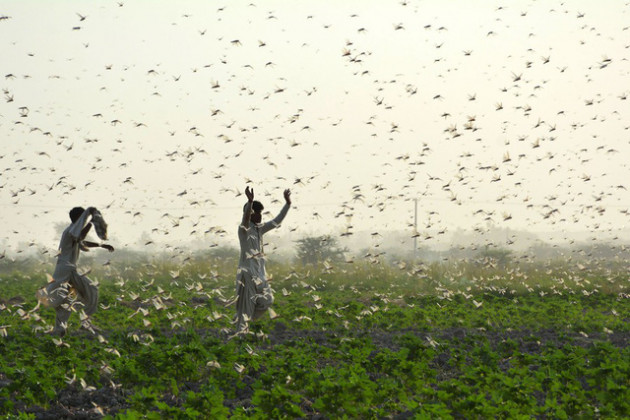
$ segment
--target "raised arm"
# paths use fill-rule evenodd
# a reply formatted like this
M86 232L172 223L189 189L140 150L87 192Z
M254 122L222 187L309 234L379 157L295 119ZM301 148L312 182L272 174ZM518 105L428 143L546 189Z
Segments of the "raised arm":
M268 222L263 225L260 232L264 233L279 226L286 216L291 205L291 193L289 189L286 189L284 192L285 204L279 213L275 218Z
M81 235L88 222L88 219L92 214L95 209L94 207L88 207L81 215L71 226L69 232L72 237L76 240L80 240L82 239ZM86 233L87 235L87 230Z
M245 229L249 228L251 212L252 212L252 206L254 198L254 192L252 187L251 191L248 185L245 190L245 193L248 199L248 201L244 209L241 224Z

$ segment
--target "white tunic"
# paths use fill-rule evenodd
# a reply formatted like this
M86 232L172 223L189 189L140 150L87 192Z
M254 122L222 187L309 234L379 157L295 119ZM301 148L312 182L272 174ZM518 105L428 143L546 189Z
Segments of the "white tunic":
M53 275L54 281L66 282L70 279L71 273L77 269L76 265L79 257L79 245L81 232L87 224L90 212L85 210L78 219L63 231L59 246L59 250L56 267Z
M257 284L260 282L266 282L265 256L263 246L263 235L267 232L279 226L288 212L290 205L285 203L279 214L272 220L263 224L255 224L251 222L248 228L241 224L238 230L238 234L240 246L240 255L236 279L236 286L237 294L241 276L245 275L253 279Z
M77 271L77 263L79 256L79 247L81 232L88 222L88 218L90 215L90 210L85 210L77 220L63 231L59 246L59 252L57 262L53 276L53 281L47 285L40 295L44 300L45 304L61 311L68 311L62 306L68 303L68 294L70 285L77 291L77 299L81 303L86 314L90 315L96 311L98 300L98 289L90 280L87 276L79 275Z

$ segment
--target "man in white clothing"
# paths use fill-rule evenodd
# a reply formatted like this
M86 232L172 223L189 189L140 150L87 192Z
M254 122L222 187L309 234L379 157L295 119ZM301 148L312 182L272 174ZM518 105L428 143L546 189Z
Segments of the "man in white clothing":
M273 294L268 282L265 267L265 257L263 247L263 234L279 226L285 217L291 205L290 190L286 189L284 193L285 204L278 215L273 220L261 224L263 205L258 201L254 201L254 190L246 186L245 193L248 200L244 207L242 221L238 231L240 246L240 255L236 279L236 293L237 297L236 306L237 312L235 318L237 334L248 333L249 320L255 320L267 310L274 301Z
M69 318L73 310L83 310L88 317L97 310L98 296L98 289L87 276L78 274L77 266L80 250L87 250L87 248L100 247L112 252L114 248L110 245L91 242L84 240L92 225L88 220L96 214L100 214L93 206L86 209L75 207L70 212L71 224L64 230L60 241L56 267L52 277L53 281L37 292L38 299L46 305L54 308L56 312L55 326L53 333L60 336L65 335ZM73 300L72 291L76 292L76 299Z

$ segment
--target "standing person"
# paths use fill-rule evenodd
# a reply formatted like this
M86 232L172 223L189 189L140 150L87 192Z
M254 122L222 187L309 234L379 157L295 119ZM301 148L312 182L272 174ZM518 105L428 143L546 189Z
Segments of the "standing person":
M86 315L91 315L96 311L98 300L98 289L87 276L78 274L76 265L79 257L80 250L88 251L88 248L101 247L113 253L114 249L111 245L89 242L84 240L92 225L96 224L96 230L101 239L106 239L106 231L107 227L100 213L96 208L92 207L85 209L81 207L75 207L70 212L71 223L63 232L60 241L56 267L50 283L38 291L38 297L45 305L55 308L56 314L55 326L53 333L60 336L65 335L69 318L73 310L83 309ZM76 301L72 295L72 288L76 294ZM93 223L87 222L90 216Z
M237 335L247 333L249 321L257 319L271 306L274 300L273 294L267 279L265 267L265 257L263 247L263 235L270 230L278 227L285 217L291 205L290 190L286 189L284 193L285 204L278 215L272 221L261 223L264 206L258 201L254 201L254 190L246 186L245 193L248 200L244 207L242 221L238 231L240 247L240 255L236 280L236 293L237 297L236 306L237 312L235 318Z

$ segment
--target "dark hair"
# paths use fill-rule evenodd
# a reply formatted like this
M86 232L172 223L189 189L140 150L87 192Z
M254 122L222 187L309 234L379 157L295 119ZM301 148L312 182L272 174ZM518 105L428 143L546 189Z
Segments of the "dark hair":
M255 213L261 213L264 208L264 207L261 202L255 200L252 204L252 208Z
M264 206L258 201L254 200L252 203L252 208L253 212L258 213L260 214L264 208ZM246 202L243 208L243 211L245 211L249 204L249 202Z
M85 210L84 208L80 207L74 207L74 208L70 210L70 218L73 223L76 222L83 213Z

